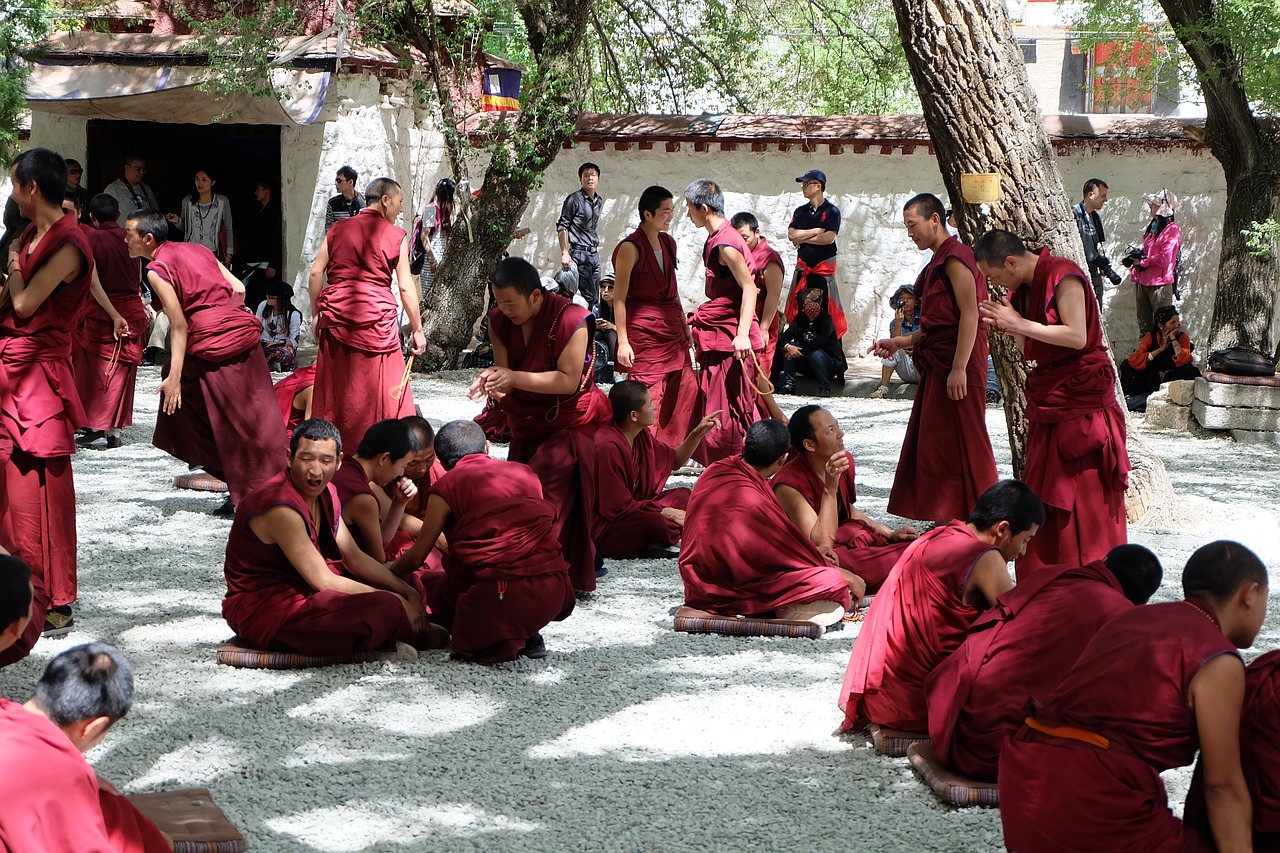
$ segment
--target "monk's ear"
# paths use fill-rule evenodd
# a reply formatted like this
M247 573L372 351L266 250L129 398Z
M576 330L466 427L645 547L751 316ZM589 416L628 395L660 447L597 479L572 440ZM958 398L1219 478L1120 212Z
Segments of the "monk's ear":
M811 439L803 439L802 445L806 451L811 453L816 451L817 449L816 441Z
M28 624L30 613L26 615L20 616L2 630L0 630L0 650L7 648L17 642Z
M1012 534L1011 525L1008 520L999 520L993 528L997 541L1004 541L1012 538Z
M68 734L79 751L85 752L102 742L114 722L104 715L85 719L72 724L72 731Z

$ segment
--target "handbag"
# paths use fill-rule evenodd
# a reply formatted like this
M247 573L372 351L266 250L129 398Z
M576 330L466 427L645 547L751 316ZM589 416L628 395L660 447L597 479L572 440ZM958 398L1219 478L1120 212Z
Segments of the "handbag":
M422 239L424 230L420 221L415 228L411 239L409 260L411 273L416 276L420 275L424 266L426 258L426 254Z
M1269 357L1244 347L1235 346L1227 348L1215 350L1210 353L1207 366L1210 371L1234 376L1271 376L1275 374L1275 365Z

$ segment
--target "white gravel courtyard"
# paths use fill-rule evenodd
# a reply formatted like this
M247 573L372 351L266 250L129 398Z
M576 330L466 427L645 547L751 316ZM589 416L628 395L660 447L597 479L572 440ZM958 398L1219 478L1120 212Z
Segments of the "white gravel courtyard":
M90 757L100 773L125 792L207 786L256 851L617 850L989 851L1002 849L998 811L943 807L903 760L880 757L863 737L840 736L837 694L857 624L818 640L688 636L672 632L670 611L683 600L676 560L609 561L610 573L568 620L543 632L552 654L543 661L488 667L451 662L446 652L425 652L416 663L383 663L290 671L238 670L215 665L213 648L231 634L220 615L223 552L230 521L209 515L225 496L174 490L171 482L187 467L150 446L159 370L141 368L135 420L122 449L80 451L73 460L79 508L79 601L72 635L40 641L30 659L0 671L0 694L25 701L49 657L75 644L99 639L119 646L135 667L138 691L134 710ZM1258 551L1269 567L1280 564L1276 503L1280 448L1146 430L1136 424L1168 465L1181 504L1178 529L1131 528L1131 540L1153 548L1167 569L1159 600L1180 598L1180 569L1194 548L1214 538L1236 538ZM860 508L882 519L911 402L836 397L824 402L838 415L857 463ZM437 423L476 414L461 382L415 377L412 388L423 413ZM1002 410L988 409L988 426L1002 477L1011 472ZM1250 657L1280 645L1280 613L1271 613ZM1168 773L1171 797L1180 804L1190 771ZM783 397L787 412L809 400Z

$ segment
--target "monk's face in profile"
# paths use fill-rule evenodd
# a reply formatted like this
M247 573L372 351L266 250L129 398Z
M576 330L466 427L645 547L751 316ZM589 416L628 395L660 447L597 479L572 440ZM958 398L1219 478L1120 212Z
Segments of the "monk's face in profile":
M753 231L749 225L745 224L735 229L750 249L755 249L760 239L760 235L758 231Z
M542 290L537 290L528 296L524 296L515 287L506 287L494 286L493 291L495 305L503 315L515 325L519 326L536 316L542 305Z
M381 487L385 488L405 474L407 465L413 457L413 453L407 453L399 459L393 459L389 453L378 454L375 460L374 470L370 479L374 483Z
M1006 561L1014 561L1023 555L1030 540L1039 530L1039 525L1033 523L1029 529L1015 534L1007 521L1002 521L996 526L997 538L995 544L1002 554Z
M917 206L904 210L903 219L909 239L922 251L931 248L936 241L938 230L943 227L937 215L927 217L922 214L921 209Z
M316 498L324 491L336 472L340 461L336 441L332 439L317 440L305 439L300 440L296 450L289 453L288 457L290 476L293 483L300 493L308 498Z
M651 394L646 392L644 403L636 412L637 418L637 424L642 427L647 427L656 423L656 413Z
M28 609L25 615L19 617L7 627L0 628L0 651L2 651L15 643L22 635L30 621L35 606L33 581L29 581L29 592L30 596Z
M420 480L427 474L435 462L436 456L433 446L411 455L409 460L404 469L404 475L414 480Z
M820 408L810 415L810 423L814 431L814 443L816 447L813 452L821 459L828 459L837 452L844 449L844 435L836 419L828 410Z
M707 216L705 211L700 207L694 205L686 200L686 212L689 218L697 228L701 228L705 227L707 222Z
M1009 293L1015 292L1023 283L1021 274L1015 267L1015 260L1012 256L1004 259L1002 264L990 264L983 261L978 262L979 269L987 278L989 283L996 285Z
M137 231L135 222L128 221L124 231L125 235L124 239L131 258L149 258L155 249L154 245L149 245L147 239L150 235L143 236Z
M672 223L674 216L674 199L666 199L661 202L656 210L651 214L641 214L650 218L659 231L668 231Z

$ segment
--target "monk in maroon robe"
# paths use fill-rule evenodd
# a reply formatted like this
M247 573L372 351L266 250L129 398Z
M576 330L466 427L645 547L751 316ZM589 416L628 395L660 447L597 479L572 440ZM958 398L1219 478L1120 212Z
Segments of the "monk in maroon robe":
M139 260L131 256L125 242L125 232L116 222L119 212L117 200L104 192L93 197L89 205L89 216L93 226L86 231L94 259L94 279L108 301L106 305L86 300L78 334L78 349L74 366L76 384L86 416L85 426L92 431L79 441L86 445L105 434L108 447L120 446L119 430L132 425L137 368L142 358L143 342L149 319L140 291L141 271Z
M928 729L924 685L929 674L963 642L966 633L981 611L994 605L998 597L1013 587L1006 565L1020 555L1044 518L1042 505L1024 483L1005 479L983 493L967 522L953 521L930 530L911 543L872 602L852 649L838 704L845 713L842 730L858 730L870 723L919 733Z
M84 413L75 386L71 358L72 331L91 284L93 261L88 241L73 217L64 216L61 204L66 175L65 160L55 152L40 148L20 153L12 169L13 197L24 217L32 220L7 258L8 279L0 293L0 433L6 434L13 447L5 462L4 493L0 498L0 539L11 552L27 562L50 597L49 628L59 629L71 624L70 603L76 600L76 507L70 455L75 451L74 431L84 423Z
M655 405L648 389L637 381L625 380L612 385L609 395L614 420L597 431L595 438L596 503L592 532L599 553L608 558L634 559L656 551L658 556L670 556L666 551L679 543L691 491L687 488L663 489L671 472L685 465L702 438L718 424L719 412L704 417L677 449L660 441L648 429L656 419Z
M413 549L393 565L393 571L419 564L441 532L449 541L444 582L431 592L432 617L451 627L452 652L461 659L483 663L510 661L521 655L537 659L548 654L540 632L549 622L567 619L575 605L574 587L555 532L555 509L543 498L540 480L527 465L490 458L483 430L472 421L456 421L443 425L436 439L437 452L447 472L432 486L421 534Z
M1130 463L1126 452L1126 419L1116 397L1114 364L1103 342L1097 299L1088 299L1089 277L1075 262L1051 255L1047 250L1028 251L1021 239L1008 231L994 230L982 236L975 250L980 267L993 283L1008 290L1004 301L986 300L981 311L1001 332L1014 336L1027 359L1037 363L1027 379L1027 434L1024 478L1041 497L1047 507L1047 524L1016 567L1020 578L1049 563L1085 563L1100 559L1114 546L1127 542L1125 494Z
M261 327L255 316L243 307L244 285L219 262L210 250L198 244L167 241L168 224L158 212L144 209L127 218L126 237L132 256L148 258L147 278L171 325L171 357L159 390L162 398L152 443L158 448L227 482L230 502L218 511L224 514L279 470L287 442L260 341Z
M708 299L694 313L691 325L699 366L700 408L694 413L699 417L710 411L722 411L722 427L708 435L694 456L705 464L741 454L746 429L760 417L758 386L767 381L769 367L758 360L765 350L756 311L757 292L749 249L724 214L724 196L718 184L705 178L692 182L684 193L687 213L695 225L709 232L702 251L706 274L705 294Z
M1047 699L1031 704L1019 733L1004 745L999 761L998 781L1005 845L1009 850L1038 851L1235 851L1251 849L1251 803L1240 759L1240 722L1246 675L1238 649L1252 644L1266 616L1268 571L1255 555L1239 543L1220 541L1202 547L1191 556L1182 575L1185 600L1134 608L1105 623ZM1160 772L1191 763L1200 749L1212 839L1200 835L1171 814Z
M575 589L588 592L595 589L597 561L591 534L592 511L595 501L594 432L611 416L608 400L594 383L594 315L557 294L543 290L536 269L525 260L512 257L498 263L492 283L495 307L490 315L490 334L495 360L494 366L483 370L469 389L472 399L498 400L510 426L512 436L507 459L528 464L542 482L543 496L556 510L556 530Z
M31 617L37 610L34 580L30 567L19 558L9 555L0 546L0 668L25 658L40 635L41 621Z
M780 255L767 241L761 232L757 218L749 212L740 212L731 219L731 224L743 239L751 254L750 265L754 271L754 277L757 289L757 317L765 343L761 363L766 371L771 371L782 324L782 314L778 311L785 274L785 266Z
M926 678L925 687L931 745L939 761L969 778L995 782L1000 750L1022 725L1028 699L1045 700L1104 623L1139 604L1145 604L1160 584L1163 570L1154 554L1139 545L1114 547L1105 560L1077 568L1069 565L1048 567L1004 594L974 622L965 641Z
M611 260L615 271L614 322L618 337L615 361L628 378L643 383L652 393L657 418L651 429L658 441L674 446L688 434L699 389L689 356L691 337L676 281L677 247L669 232L674 210L672 192L660 186L650 186L641 195L639 202L640 226L616 246Z
M687 606L719 614L806 620L827 626L838 622L865 590L861 579L831 563L785 513L767 482L785 463L790 437L784 424L768 418L748 428L742 455L711 464L700 476L692 494L686 516L679 562ZM833 479L839 475L834 468L827 475Z
M919 535L914 527L904 526L895 530L876 522L856 508L856 482L853 456L844 447L842 430L832 414L821 406L807 405L797 410L788 422L793 456L771 480L771 486L791 520L802 530L810 530L810 536L823 549L830 549L839 565L862 578L869 594L878 591L905 550ZM829 495L825 488L824 473L827 464L838 456L842 474Z
M391 288L393 272L412 333L411 352L415 356L425 351L419 306L418 278L410 270L407 234L394 224L404 208L401 186L391 178L379 178L371 182L366 193L367 206L352 217L333 223L310 269L309 288L317 341L319 346L313 403L313 415L339 425L346 446L355 447L370 425L385 419L404 417L414 413L413 394L407 384L406 363L402 355L397 303Z
M996 468L985 419L988 344L977 306L987 297L986 280L976 266L971 250L946 231L944 206L936 196L921 193L906 202L903 215L909 236L920 250L932 249L933 257L917 279L914 289L920 309L920 327L916 332L880 340L867 351L889 359L900 349L910 348L920 378L889 499L888 512L908 518L939 521L967 517L982 492L997 480Z
M287 432L291 433L298 424L311 417L316 369L314 365L298 368L274 384L274 389Z
M409 427L416 449L411 454L402 476L413 485L413 493L404 506L399 528L386 548L387 559L397 559L410 549L419 536L431 487L445 472L434 450L435 432L429 421L419 416L413 415L402 419ZM442 572L442 557L448 543L442 535L428 554L424 567ZM385 490L375 487L375 494L384 513L389 511L394 500L389 488Z
M311 418L293 431L287 466L239 503L226 549L225 572L228 591L221 610L229 626L247 643L257 648L317 655L338 655L392 648L401 641L423 649L433 644L420 591L359 549L342 520L336 491L331 482L341 458L340 432L329 422Z
M387 419L371 426L366 432L354 454L346 456L333 479L341 507L341 515L358 547L380 563L389 560L386 551L399 527L407 503L416 493L416 486L402 476L412 454L417 448L408 426L402 419ZM390 499L385 509L377 495L390 492Z

